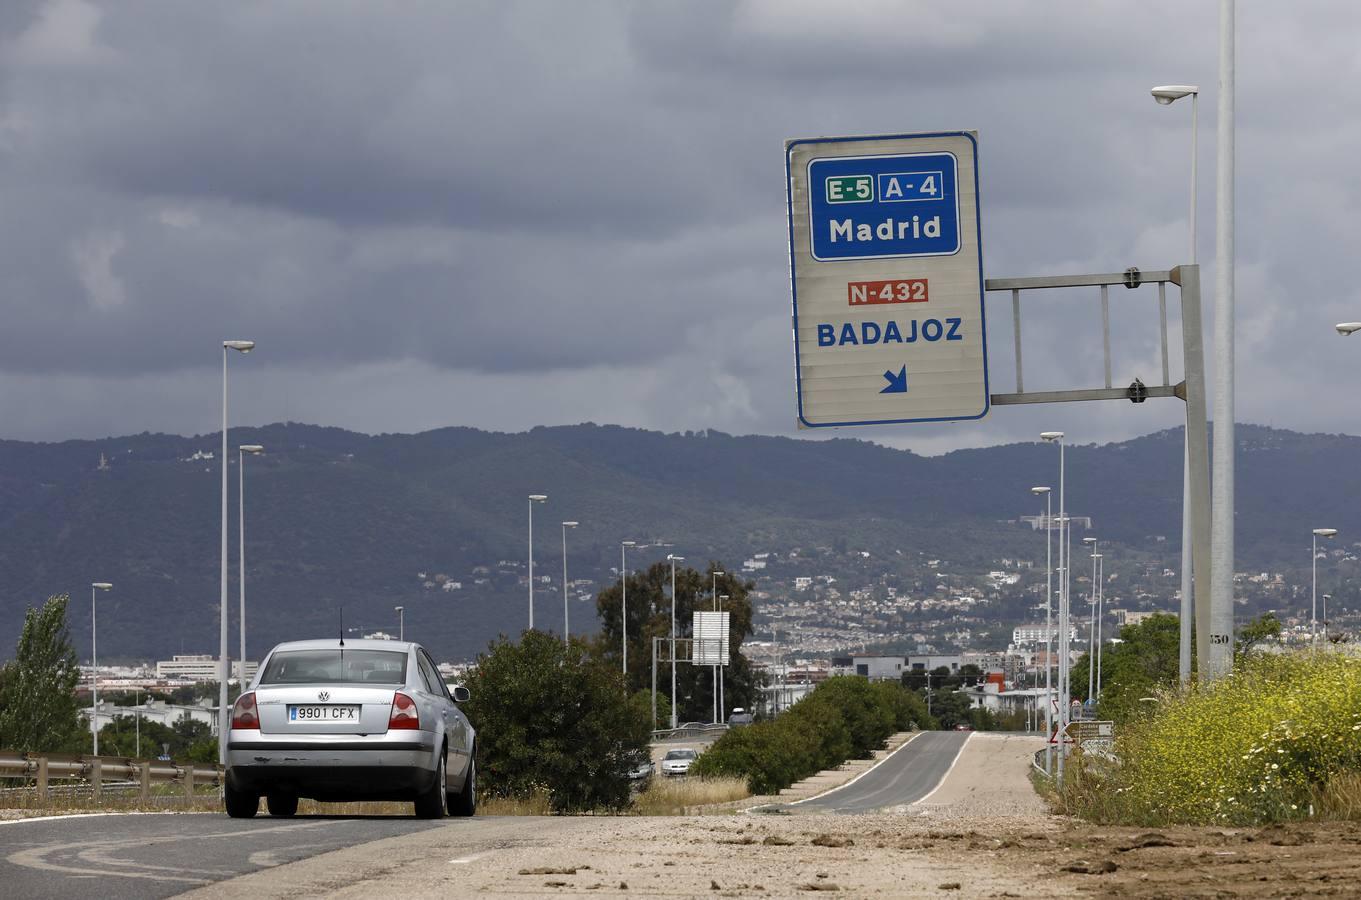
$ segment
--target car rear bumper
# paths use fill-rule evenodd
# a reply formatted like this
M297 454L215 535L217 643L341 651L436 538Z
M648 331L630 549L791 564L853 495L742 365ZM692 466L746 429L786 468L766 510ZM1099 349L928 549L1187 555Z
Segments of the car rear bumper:
M326 801L374 799L395 800L412 799L427 789L436 775L437 761L435 735L422 732L407 732L398 739L394 736L317 741L282 735L229 740L227 756L227 777L233 789L263 794L284 793Z

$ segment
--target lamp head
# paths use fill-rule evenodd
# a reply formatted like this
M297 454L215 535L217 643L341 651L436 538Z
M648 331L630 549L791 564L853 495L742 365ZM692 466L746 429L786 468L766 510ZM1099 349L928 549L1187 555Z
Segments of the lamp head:
M1199 87L1192 85L1164 85L1151 88L1151 94L1157 103L1161 105L1168 105L1189 95L1195 95L1199 93Z
M636 542L631 540L621 541L621 545L624 547L632 547L636 546Z
M562 524L564 528L573 528L578 527L579 523L575 521L563 521Z
M247 445L240 445L239 449L242 453L259 454L263 452L265 448L261 445L255 444L249 444Z
M223 344L224 349L229 349L236 350L243 353L247 353L254 349L255 345L255 341L241 340L225 340Z
M1313 534L1317 536L1326 537L1330 538L1334 536L1338 533L1338 530L1334 528L1317 528L1313 530Z
M720 600L726 600L730 599L730 595L728 594L720 594L719 597Z
M111 589L113 585L111 583L103 582L96 582L91 584L92 588L106 591Z
M1030 489L1030 493L1037 495L1043 495L1051 493L1051 488L1047 486L1035 486Z
M394 607L394 611L396 611L400 612L404 610L404 606L399 605Z
M1082 543L1092 545L1096 543L1096 538L1092 537L1082 537Z
M528 500L535 502L544 502L548 499L547 495L541 494L532 494L528 496Z
M1346 322L1342 323L1338 323L1335 327L1338 333L1344 336L1348 336L1361 329L1361 322Z
M1047 431L1041 433L1040 437L1047 442L1051 442L1061 440L1064 436L1064 432L1058 431Z

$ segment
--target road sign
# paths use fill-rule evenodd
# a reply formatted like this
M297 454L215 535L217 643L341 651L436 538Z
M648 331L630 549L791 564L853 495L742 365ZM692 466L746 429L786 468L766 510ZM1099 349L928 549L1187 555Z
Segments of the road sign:
M801 428L975 419L985 416L989 407L975 135L968 132L787 141L786 151L798 417Z
M691 662L696 665L725 666L729 664L729 623L730 613L726 611L694 611L693 616L692 631L693 641Z
M1105 720L1087 720L1083 721L1072 721L1066 726L1065 733L1076 740L1080 745L1086 741L1097 740L1109 740L1113 738L1113 721Z

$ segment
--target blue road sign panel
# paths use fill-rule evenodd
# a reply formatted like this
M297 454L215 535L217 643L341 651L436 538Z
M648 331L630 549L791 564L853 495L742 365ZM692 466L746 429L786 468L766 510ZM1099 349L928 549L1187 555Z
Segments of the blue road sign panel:
M789 227L798 423L810 428L950 421L982 418L989 410L976 136L970 132L792 140L785 145L789 195Z
M958 163L952 152L818 158L808 163L808 191L812 257L818 261L952 255L960 250Z

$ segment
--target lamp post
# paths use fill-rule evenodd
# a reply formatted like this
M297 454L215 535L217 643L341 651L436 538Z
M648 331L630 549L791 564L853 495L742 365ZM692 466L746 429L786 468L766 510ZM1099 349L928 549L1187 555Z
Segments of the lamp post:
M1052 622L1052 581L1053 577L1052 556L1052 489L1047 486L1031 487L1031 494L1044 496L1046 504L1044 524L1046 536L1045 651L1045 716L1046 738L1046 774L1052 774L1052 745L1048 742L1053 736L1053 700L1051 680L1053 627Z
M1101 685L1103 644L1102 639L1104 592L1104 561L1103 554L1095 554L1098 570L1096 596L1097 607L1096 618L1096 673L1094 697L1099 700L1101 693Z
M1066 469L1064 433L1060 431L1047 431L1040 434L1044 441L1058 444L1060 461L1059 474L1059 570L1062 574L1059 583L1060 598L1059 610L1060 653L1058 674L1060 706L1057 726L1060 740L1065 732L1070 713L1069 704L1071 693L1069 684L1070 630L1069 618L1070 606L1069 584L1071 555L1069 545L1071 527L1066 514ZM1057 764L1057 779L1061 783L1063 778L1065 757L1061 744Z
M221 463L222 467L221 499L220 598L219 692L218 726L219 764L226 764L226 744L229 727L228 682L230 673L228 643L228 428L228 383L227 378L229 349L245 354L251 352L255 346L255 342L246 340L228 340L222 342L223 353Z
M719 670L718 688L719 692L719 724L726 724L726 710L724 693L723 674L722 666ZM718 599L726 606L726 601L730 600L730 595L726 594L721 594Z
M719 690L718 685L720 677L720 666L716 664L712 667L713 723L718 724L719 701L718 696ZM713 582L713 611L718 612L717 578L727 573L715 570L712 574ZM720 637L720 651L722 646Z
M399 605L394 607L394 611L398 612L399 618L399 641L404 641L404 606Z
M627 688L627 581L626 548L636 546L636 542L631 540L621 541L621 566L620 570L621 584L621 665ZM653 725L655 728L655 716Z
M246 454L257 455L263 452L263 446L257 444L239 445L238 471L239 487L239 505L238 509L239 529L239 550L238 554L239 574L239 656L241 667L241 679L243 687L245 682L246 639L245 592L246 571L245 566L244 458Z
M671 563L671 634L670 638L671 658L671 727L674 731L678 726L677 691L677 672L676 649L677 629L676 606L676 562L684 561L684 557L668 554L668 559Z
M1096 552L1097 540L1093 537L1084 537L1081 542L1091 550L1092 567L1091 586L1089 593L1090 616L1089 623L1089 683L1088 698L1089 702L1094 696L1095 686L1096 622L1096 600L1097 562L1098 556Z
M534 574L533 551L533 509L535 503L543 503L549 498L545 494L532 494L528 496L529 504L528 531L528 576L529 588L528 601L529 605L528 612L528 628L533 631L534 625Z
M1179 630L1179 679L1184 684L1190 680L1192 644L1192 626L1194 610L1192 545L1189 446L1189 422L1187 422L1184 439L1181 580L1181 595ZM1190 207L1188 235L1191 264L1197 260L1196 244L1198 109L1198 85L1165 85L1152 88L1151 93L1158 105L1169 105L1186 96L1191 96L1192 123ZM1210 575L1207 571L1202 573L1206 578Z
M579 523L575 521L563 521L562 526L563 581L564 625L564 644L569 642L568 582L567 565L567 554L566 533L568 529L577 527Z
M1317 546L1319 537L1330 538L1334 537L1338 532L1336 528L1315 528L1313 531L1311 565L1312 563L1311 614L1311 648L1317 645Z
M113 584L104 582L96 582L91 584L92 596L91 610L92 618L92 656L91 677L92 697L91 724L93 736L93 755L99 756L99 736L97 690L97 640L96 617L96 596L98 590L109 591Z

